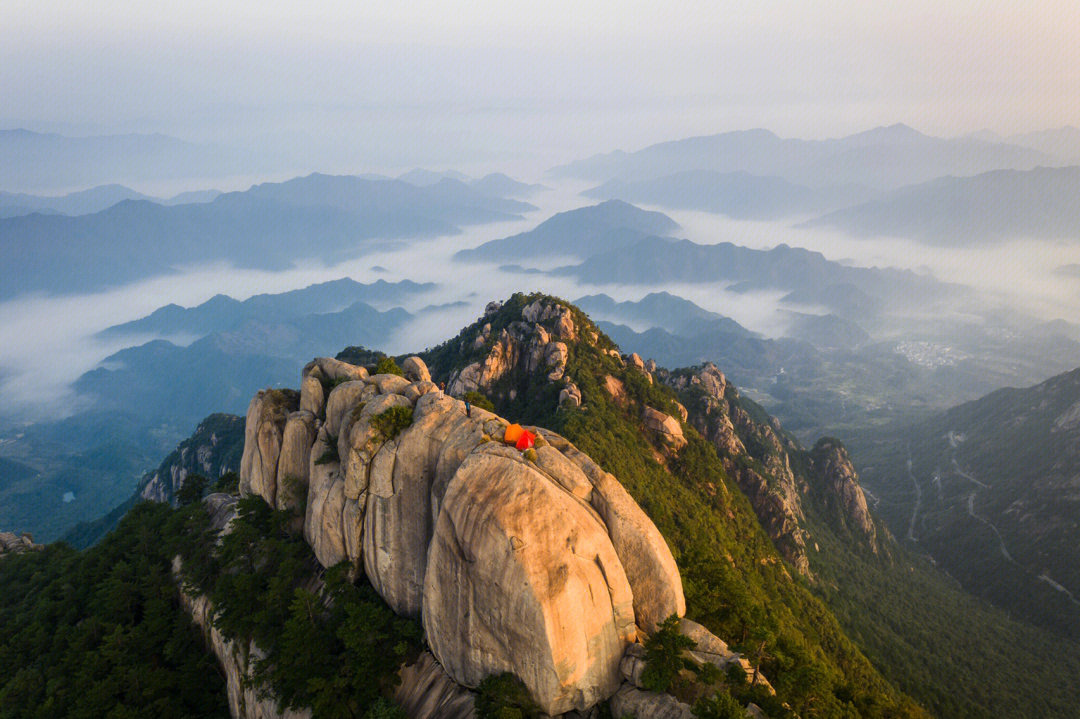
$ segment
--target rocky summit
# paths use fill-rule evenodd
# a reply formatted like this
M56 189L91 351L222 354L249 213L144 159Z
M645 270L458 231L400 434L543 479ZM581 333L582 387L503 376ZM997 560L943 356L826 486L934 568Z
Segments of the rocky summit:
M247 413L239 489L279 508L303 508L303 535L325 568L347 561L355 575L362 573L397 614L421 619L433 660L459 686L474 688L487 676L509 672L520 678L545 713L554 715L588 708L616 694L626 679L620 669L628 648L667 617L685 613L682 583L674 558L659 531L618 481L562 436L540 427L525 427L536 437L534 447L521 451L502 442L510 421L439 391L420 357L405 360L406 376L367 373L366 369L328 358L317 359L303 369L300 391L266 390L254 396ZM551 339L535 348L537 358L549 358ZM469 386L467 367L454 382L460 391ZM409 670L419 677L434 670L425 666ZM574 330L570 320L561 324L566 335Z

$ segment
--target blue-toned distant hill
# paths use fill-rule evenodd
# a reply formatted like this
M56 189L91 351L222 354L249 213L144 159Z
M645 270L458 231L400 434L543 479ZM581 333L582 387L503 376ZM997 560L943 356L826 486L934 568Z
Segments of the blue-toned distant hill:
M617 151L584 159L554 168L549 172L558 177L572 177L602 182L612 179L631 181L649 180L691 170L708 170L723 173L742 171L756 175L781 177L790 182L816 187L853 184L878 189L894 188L947 175L972 175L996 169L1030 169L1040 165L1064 164L1061 160L1034 149L1002 142L967 138L946 139L928 136L901 123L835 139L809 140L782 138L767 130L757 129L690 138L656 144L635 152Z
M489 222L516 217L533 206L516 201L492 198L450 179L423 189L401 181L380 181L312 174L286 182L256 185L246 192L225 193L211 202L167 207L147 201L123 201L101 212L77 217L32 215L0 220L0 247L6 259L0 267L0 299L35 291L57 294L85 292L171 272L175 267L224 260L242 268L285 269L298 260L316 258L331 263L388 245L388 241L409 237L455 234L460 224Z
M907 270L855 267L828 260L820 253L783 244L769 250L758 250L727 243L701 245L685 240L649 237L623 248L594 255L579 265L562 268L556 272L594 283L614 283L654 285L676 282L707 283L731 283L734 291L781 290L791 293L790 300L805 304L818 304L849 319L876 314L888 303L895 307L905 304L917 304L959 293L958 288Z
M720 328L735 335L750 337L758 336L734 320L714 312L710 312L687 300L667 292L656 292L645 295L641 300L618 302L604 294L585 296L573 302L592 317L601 322L626 323L647 327L663 327L675 332L699 329L707 325ZM682 363L687 366L693 362Z
M51 133L39 133L24 129L0 130L0 187L10 191L45 192L113 183L135 183L178 179L215 178L280 171L277 160L260 154L217 145L197 144L160 134L131 134L100 136L72 137Z
M309 314L335 312L358 302L385 304L400 304L435 288L434 283L418 283L408 280L392 283L381 279L367 285L346 277L279 294L259 294L242 301L220 294L197 306L186 308L173 304L164 306L145 317L108 328L100 333L103 337L144 334L155 334L163 336L188 334L198 336L231 329L247 320L289 320Z
M527 197L549 188L539 184L529 184L518 181L502 173L491 173L470 183L471 187L482 193L498 197Z
M63 195L55 196L0 192L0 218L24 215L35 213L49 214L80 215L96 213L125 200L146 200L165 205L187 204L212 201L221 193L216 190L205 190L186 192L165 199L157 198L145 195L122 185L113 184L100 186Z
M218 410L244 415L252 394L262 387L293 386L298 380L298 369L315 355L332 355L345 345L380 347L413 316L397 306L384 312L352 299L360 296L389 307L431 287L406 281L393 284L383 281L365 285L344 279L278 295L258 295L242 302L221 295L195 308L165 307L129 325L120 325L108 333L114 337L123 336L129 327L133 333L194 334L200 338L185 347L160 339L120 350L76 381L71 417L0 431L0 526L29 530L49 541L80 521L93 520L128 498L142 475L157 464L201 419Z
M792 183L780 177L754 175L744 171L720 172L709 170L690 170L658 178L631 182L614 179L583 193L589 197L601 199L620 199L628 202L656 205L674 209L700 210L729 216L738 219L767 220L845 207L862 202L878 195L877 191L855 185L814 188Z
M473 189L462 181L445 177L434 183L418 185L402 180L372 180L351 176L336 176L316 173L283 182L257 184L245 192L229 194L316 207L330 207L367 217L380 215L404 217L411 213L417 216L454 224L471 224L519 218L522 213L537 209L528 203L491 196Z
M834 227L859 236L903 236L943 245L974 245L1016 237L1076 239L1080 234L1080 167L1039 168L1027 171L999 170L970 177L946 177L894 191L878 199L831 213L809 222L804 225Z
M215 410L243 413L252 394L261 387L295 384L297 368L313 357L337 351L343 343L379 348L413 316L399 307L383 312L359 301L339 311L280 318L271 310L255 313L229 329L214 332L184 347L161 339L122 350L105 359L100 367L85 374L75 384L76 391L100 410L119 411L145 418L147 422L193 423Z
M679 228L678 224L662 213L643 210L620 200L610 200L599 204L559 213L551 217L532 230L509 237L487 242L474 249L462 250L455 254L456 259L470 261L503 261L550 256L573 256L584 258L597 253L625 247L651 235L665 235Z

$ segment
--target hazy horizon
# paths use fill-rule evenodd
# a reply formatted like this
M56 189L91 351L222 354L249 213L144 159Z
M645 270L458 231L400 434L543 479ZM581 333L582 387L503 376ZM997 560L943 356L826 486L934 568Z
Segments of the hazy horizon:
M120 2L83 4L19 1L8 4L0 34L0 85L6 102L0 126L84 135L158 132L200 143L221 143L288 160L291 171L371 171L422 166L459 169L470 174L498 168L535 178L551 165L614 149L631 150L675 138L762 127L785 137L828 138L900 122L935 136L957 136L988 129L1003 135L1080 124L1080 48L1072 34L1080 24L1080 6L1060 1L1033 8L986 2L918 3L889 8L846 1L809 6L787 1L778 8L747 4L690 3L677 9L607 3L581 7L570 2L530 6L482 1L452 12L433 2L378 8L340 3L314 11L277 3L150 5Z

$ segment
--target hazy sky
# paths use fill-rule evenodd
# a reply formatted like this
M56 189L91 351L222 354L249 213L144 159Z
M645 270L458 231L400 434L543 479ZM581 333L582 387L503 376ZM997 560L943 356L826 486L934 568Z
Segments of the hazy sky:
M630 149L665 139L759 126L800 138L833 136L900 121L932 134L958 134L986 127L1005 133L1080 123L1080 3L1070 0L1033 3L956 1L868 2L863 0L648 3L519 2L295 2L0 0L0 125L71 132L159 131L199 140L218 140L293 151L319 165L338 152L373 165L489 163L508 158L540 165L619 147Z

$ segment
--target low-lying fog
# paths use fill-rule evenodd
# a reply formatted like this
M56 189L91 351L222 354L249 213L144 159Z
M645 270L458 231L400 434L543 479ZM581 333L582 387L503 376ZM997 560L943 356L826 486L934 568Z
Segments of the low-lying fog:
M570 278L503 272L499 263L458 263L451 258L456 251L529 229L556 212L594 203L577 194L585 185L564 184L529 199L540 208L521 221L466 227L463 234L409 242L406 249L372 253L333 266L306 261L285 272L241 270L223 264L185 268L172 275L88 295L57 297L30 296L0 303L0 394L4 397L0 417L16 422L60 418L80 408L70 386L75 379L133 340L104 341L93 336L105 327L139 318L170 302L192 307L220 292L241 300L258 293L277 293L347 276L361 282L409 280L437 283L438 287L401 304L417 317L380 349L395 354L434 346L476 318L489 300L505 298L514 292L540 290L571 299L601 291L619 300L637 300L652 290L667 290L769 336L779 336L785 329L784 315L778 311L781 292L733 293L718 285L617 286L582 284ZM982 249L933 248L901 238L852 238L833 231L796 229L793 221L765 222L735 221L718 215L658 208L683 225L677 235L701 243L730 242L764 250L782 243L821 251L826 257L859 265L895 266L931 273L942 279L972 285L988 293L988 299L1035 312L1041 317L1072 320L1080 306L1080 295L1074 278L1052 272L1058 266L1080 262L1080 248L1042 241L1019 240ZM549 269L572 261L564 257L549 257L542 265L528 261L522 264ZM193 338L168 338L182 343Z

